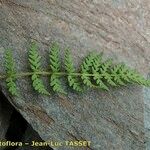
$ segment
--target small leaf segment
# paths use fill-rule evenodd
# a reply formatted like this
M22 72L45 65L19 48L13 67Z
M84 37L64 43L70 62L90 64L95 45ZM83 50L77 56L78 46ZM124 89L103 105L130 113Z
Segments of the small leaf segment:
M0 79L6 79L6 84L9 91L13 96L18 96L18 89L16 84L16 80L20 77L31 76L32 84L33 88L40 94L51 95L45 87L41 77L46 75L50 78L49 83L55 93L56 92L66 94L63 88L61 81L61 76L65 76L67 79L69 87L78 92L83 92L83 85L93 88L91 87L102 89L108 91L110 86L114 87L127 85L129 83L135 83L141 85L150 87L150 80L147 80L143 77L135 70L131 69L124 64L113 64L113 61L110 59L103 61L102 57L102 53L99 54L95 52L90 53L83 61L79 70L79 71L76 70L74 65L72 56L68 47L65 51L64 62L64 68L62 68L62 63L60 59L60 49L59 45L55 42L51 45L49 53L49 70L45 71L41 68L41 57L38 52L38 48L35 42L32 42L29 52L28 57L29 63L31 70L27 72L23 72L17 73L15 67L15 63L11 49L6 50L5 55L5 65L6 74L0 75Z
M5 53L5 57L4 55L5 60L5 64L4 64L7 76L6 77L6 84L10 93L15 96L18 96L18 90L16 84L16 74L15 63L13 57L12 51L9 49L7 49Z
M53 90L53 91L62 93L66 94L65 93L62 87L60 80L60 75L56 73L59 73L61 70L61 64L59 56L60 50L59 46L58 44L54 42L52 45L51 49L50 50L50 56L49 54L50 62L50 66L52 74L51 73L50 85L52 86Z
M42 81L39 74L37 73L42 70L41 67L41 55L40 57L37 51L37 47L35 42L33 42L29 51L29 61L31 69L33 73L31 78L32 80L32 85L35 90L42 94L50 95L48 94L50 93L46 90Z

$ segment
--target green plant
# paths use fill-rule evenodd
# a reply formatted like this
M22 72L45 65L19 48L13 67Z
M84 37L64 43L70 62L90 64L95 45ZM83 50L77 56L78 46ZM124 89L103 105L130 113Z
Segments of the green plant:
M15 82L16 80L16 74L15 63L12 55L12 51L9 49L7 50L6 50L4 58L5 58L5 64L4 64L7 76L6 74L6 78L6 81L9 92L13 95L18 96L17 87ZM5 77L5 76L0 77L3 78Z
M37 51L37 47L35 42L33 42L29 51L29 59L30 65L32 72L33 73L31 78L33 83L32 84L35 90L42 94L50 95L48 94L50 93L46 90L42 81L40 78L40 75L36 73L39 72L42 70L41 67L41 55L40 57Z
M54 42L52 45L51 49L50 50L50 56L49 54L50 62L51 74L50 85L52 86L53 90L54 91L62 93L65 93L61 85L60 78L59 80L60 76L58 73L61 71L61 63L59 57L60 49L58 44Z
M68 82L70 87L71 87L75 90L79 92L83 91L82 90L81 84L78 78L79 77L75 75L76 70L75 69L73 63L72 56L71 58L70 50L68 49L66 49L65 54L65 68L67 75Z
M109 86L124 86L130 83L135 83L146 86L150 86L150 80L147 80L143 77L136 71L131 69L123 64L113 64L111 59L104 61L102 59L102 53L98 54L95 52L91 53L84 59L79 71L76 71L70 51L68 48L65 51L64 68L61 67L61 63L59 53L60 53L60 49L58 44L54 42L51 47L49 54L49 67L50 69L46 71L41 68L41 57L38 53L38 48L34 41L31 45L29 52L29 63L31 70L27 72L16 72L14 59L13 58L11 49L5 51L5 64L6 74L0 75L0 79L6 79L7 86L11 94L18 97L18 90L16 84L16 80L20 77L31 76L33 88L39 93L49 95L51 94L46 90L42 81L41 77L46 75L50 77L50 86L52 87L53 91L57 92L66 93L63 89L60 78L63 76L67 77L68 82L69 86L73 88L74 91L83 92L83 85L86 85L88 87L92 87L107 90L109 90Z

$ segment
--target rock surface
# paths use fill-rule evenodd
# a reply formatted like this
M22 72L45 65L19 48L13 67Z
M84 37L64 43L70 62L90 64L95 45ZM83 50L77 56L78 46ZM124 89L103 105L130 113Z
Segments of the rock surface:
M145 118L145 141L147 149L148 150L150 150L150 90L146 88L144 89L145 93L145 110L144 108L145 112L144 115L145 113L144 117L145 116L144 120Z
M47 68L48 64L48 59L47 55L49 47L52 41L58 41L62 48L61 55L63 55L63 49L66 45L70 47L76 64L78 67L82 59L88 52L94 49L100 52L103 51L105 56L114 58L118 62L122 61L131 67L135 68L144 75L146 76L149 71L150 61L150 54L149 50L150 44L149 18L150 14L149 12L150 6L148 1L130 0L105 1L91 0L47 0L43 1L29 0L1 0L0 7L0 64L4 61L3 56L5 49L10 48L14 49L14 54L17 64L17 71L25 71L29 70L27 58L27 52L31 38L39 43L39 50L43 58L43 67ZM39 134L43 140L63 141L68 140L87 140L93 143L86 149L101 150L109 150L113 149L122 150L144 150L144 106L143 91L142 87L134 86L123 87L109 90L111 92L106 92L95 90L89 90L83 94L77 94L69 90L67 96L53 94L49 97L39 95L31 88L31 80L28 78L18 80L17 84L20 91L21 97L17 98L10 98L5 86L5 83L1 82L4 92L13 105L26 119ZM72 148L66 146L53 149L68 150ZM50 91L48 84L49 81L46 77L45 84ZM0 66L0 72L4 72L4 68ZM74 148L79 150L84 148Z

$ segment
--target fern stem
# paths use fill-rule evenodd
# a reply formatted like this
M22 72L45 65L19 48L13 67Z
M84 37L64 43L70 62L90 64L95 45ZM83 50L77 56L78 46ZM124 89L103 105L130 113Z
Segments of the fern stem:
M76 76L82 76L83 74L81 73L74 73L60 72L54 72L56 73L45 71L40 71L36 72L37 75L41 75L46 76L53 74L60 76L65 76L69 75ZM17 73L16 72L15 77L19 78L27 76L30 76L36 73L34 72L20 72L22 73ZM4 79L9 76L6 76L8 75L3 74L4 75L0 75L0 79ZM91 74L83 73L85 74L84 75L89 76L95 76L95 74Z
M81 76L84 74L81 73L74 73L60 72L56 72L52 73L54 72L43 71L39 71L35 73L38 75L40 75L47 76L53 74L61 76L65 76L69 75L76 76ZM15 77L19 77L30 76L32 75L36 72L23 72L15 75L17 76ZM83 75L89 76L95 76L95 74L87 74L87 73Z

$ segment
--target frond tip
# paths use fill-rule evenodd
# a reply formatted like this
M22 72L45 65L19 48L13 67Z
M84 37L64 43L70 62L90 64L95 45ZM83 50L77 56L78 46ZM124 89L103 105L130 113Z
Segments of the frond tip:
M124 85L128 83L135 83L140 85L149 86L150 86L149 81L150 80L147 80L143 77L136 71L131 69L125 65L123 64L119 64L115 66L114 66L111 71L111 76L112 74L113 79L116 83L116 84L120 85Z

